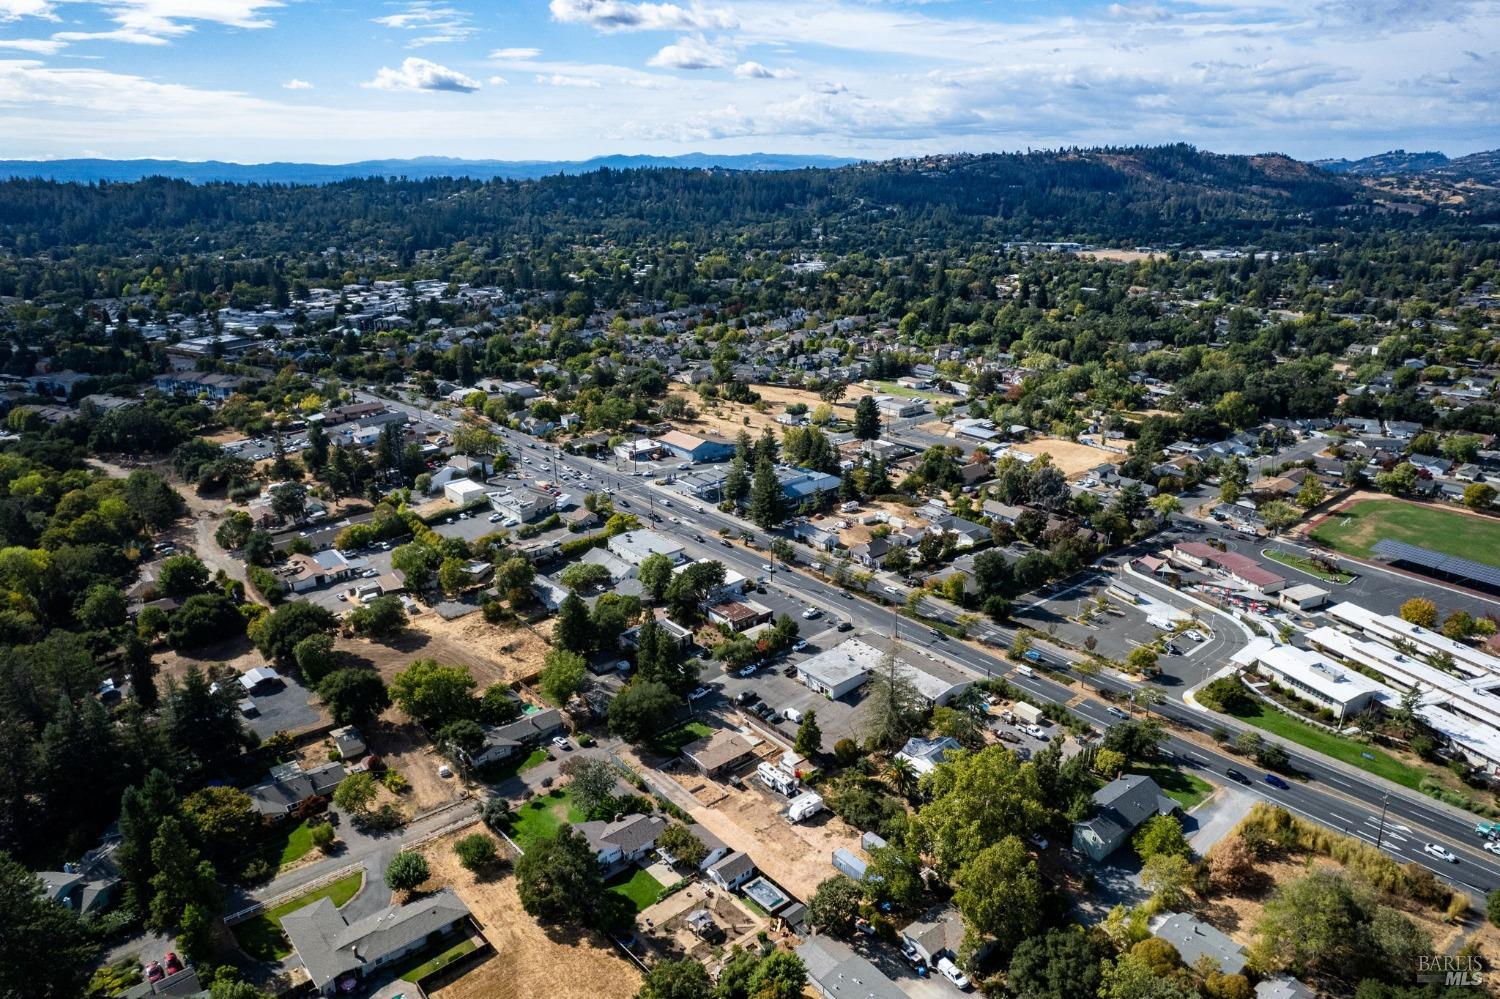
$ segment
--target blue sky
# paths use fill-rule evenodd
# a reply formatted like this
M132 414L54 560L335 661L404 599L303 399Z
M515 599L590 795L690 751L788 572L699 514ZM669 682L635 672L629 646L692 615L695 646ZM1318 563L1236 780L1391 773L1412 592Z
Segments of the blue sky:
M1280 151L1303 157L1366 154L1397 147L1461 153L1500 146L1500 0L740 0L0 0L0 159L96 156L327 162L426 155L513 159L575 159L616 152L771 151L867 156L1183 140L1221 152Z

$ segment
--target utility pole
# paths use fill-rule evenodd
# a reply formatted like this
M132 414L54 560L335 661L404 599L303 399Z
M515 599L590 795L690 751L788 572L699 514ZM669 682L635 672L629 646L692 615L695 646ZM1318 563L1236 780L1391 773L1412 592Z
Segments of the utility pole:
M1382 794L1382 808L1378 827L1376 845L1377 849L1381 849L1383 838L1383 829L1389 798L1389 794Z

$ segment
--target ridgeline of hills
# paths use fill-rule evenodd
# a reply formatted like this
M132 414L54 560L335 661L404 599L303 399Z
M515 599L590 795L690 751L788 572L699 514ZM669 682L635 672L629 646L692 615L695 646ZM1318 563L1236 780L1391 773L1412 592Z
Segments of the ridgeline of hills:
M368 177L304 185L151 178L92 186L35 178L0 181L0 245L85 252L92 258L143 252L299 253L314 245L397 253L403 262L420 252L469 240L498 255L507 247L612 241L625 245L682 241L706 249L737 239L772 249L797 250L814 241L834 251L881 248L894 252L930 240L954 247L956 253L1006 240L1073 240L1113 245L1247 245L1298 248L1348 231L1500 222L1500 200L1485 190L1446 200L1379 188L1384 181L1333 173L1282 155L1223 155L1179 145L988 154L962 154L796 169L598 169L520 180L441 176L395 179ZM1410 206L1400 212L1385 210L1394 201Z
M1452 159L1440 152L1431 151L1414 153L1399 149L1354 160L1342 159L1315 160L1312 164L1328 172L1358 177L1396 177L1429 176L1454 181L1468 180L1483 183L1494 183L1500 180L1500 150L1483 151Z
M577 174L606 169L675 168L771 171L837 167L857 162L849 158L758 153L728 155L693 153L676 156L610 155L579 161L471 160L443 157L371 160L339 164L280 162L246 164L218 161L193 161L150 159L112 160L108 159L0 160L0 178L31 178L70 182L134 182L154 176L197 183L228 183L321 184L372 177L416 180L443 177L483 180L525 180L561 174Z

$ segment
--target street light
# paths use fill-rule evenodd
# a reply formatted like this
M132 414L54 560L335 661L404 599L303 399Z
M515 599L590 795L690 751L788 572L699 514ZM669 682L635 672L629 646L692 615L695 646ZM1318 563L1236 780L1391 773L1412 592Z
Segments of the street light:
M1382 794L1382 808L1378 827L1376 845L1377 849L1381 849L1383 838L1383 829L1389 798L1389 793Z

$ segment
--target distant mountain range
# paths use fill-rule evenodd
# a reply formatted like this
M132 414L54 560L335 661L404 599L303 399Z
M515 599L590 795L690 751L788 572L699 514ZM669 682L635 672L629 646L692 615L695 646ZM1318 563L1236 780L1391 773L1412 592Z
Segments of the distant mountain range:
M829 168L860 162L850 158L763 153L737 154L692 153L677 156L613 155L578 161L532 161L468 160L442 157L372 160L342 164L282 163L245 164L217 161L74 159L45 160L0 160L0 179L20 177L79 182L128 182L158 176L198 183L221 182L299 184L322 184L357 178L378 177L420 179L435 177L457 177L479 179L531 179L560 174L581 174L603 169L676 168L715 168L739 171L784 171L810 167Z
M1408 152L1404 150L1394 150L1355 160L1341 159L1316 160L1313 165L1330 172L1361 177L1410 176L1433 176L1451 180L1473 180L1488 183L1500 182L1500 149L1480 152L1452 159L1440 152Z

